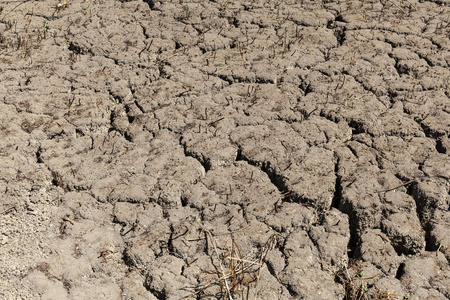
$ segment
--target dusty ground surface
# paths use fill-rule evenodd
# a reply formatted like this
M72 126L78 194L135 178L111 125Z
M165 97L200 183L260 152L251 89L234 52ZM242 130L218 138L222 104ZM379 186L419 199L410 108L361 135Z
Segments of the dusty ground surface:
M0 203L0 299L316 299L448 299L450 295L450 196L449 192L450 162L450 2L446 0L300 1L284 0L226 1L156 1L72 0L0 1Z

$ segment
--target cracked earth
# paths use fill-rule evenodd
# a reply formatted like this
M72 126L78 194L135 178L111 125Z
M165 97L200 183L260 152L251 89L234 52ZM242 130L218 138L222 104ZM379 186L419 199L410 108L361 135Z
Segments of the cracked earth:
M450 299L450 4L449 0L295 1L290 0L216 1L71 0L5 1L0 2L0 274L2 299Z

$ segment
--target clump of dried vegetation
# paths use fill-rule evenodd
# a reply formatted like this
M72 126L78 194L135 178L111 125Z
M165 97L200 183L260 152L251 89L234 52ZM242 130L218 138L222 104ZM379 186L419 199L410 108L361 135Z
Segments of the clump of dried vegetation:
M213 277L203 284L194 288L194 292L185 299L193 299L213 297L217 299L231 300L237 297L240 299L258 299L259 284L262 268L264 268L267 255L274 246L276 242L276 235L272 236L260 250L253 260L245 258L237 242L233 237L229 238L227 237L225 250L219 250L216 239L209 231L205 231L205 237L207 241L211 260L214 270L210 271L204 271L213 276Z

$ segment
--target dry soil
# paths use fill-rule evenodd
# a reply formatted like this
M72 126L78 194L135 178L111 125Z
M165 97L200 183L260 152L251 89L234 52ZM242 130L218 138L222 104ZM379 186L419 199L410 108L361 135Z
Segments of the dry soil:
M207 1L44 0L26 1L0 1L0 299L442 299L450 299L450 0L295 1L291 0Z

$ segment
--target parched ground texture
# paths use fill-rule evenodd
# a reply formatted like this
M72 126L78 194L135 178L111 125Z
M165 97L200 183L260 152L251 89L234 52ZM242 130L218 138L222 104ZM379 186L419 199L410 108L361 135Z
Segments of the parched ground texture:
M0 10L0 299L450 299L450 4L449 0L295 1L291 0L213 1L168 1L70 0L2 1Z

